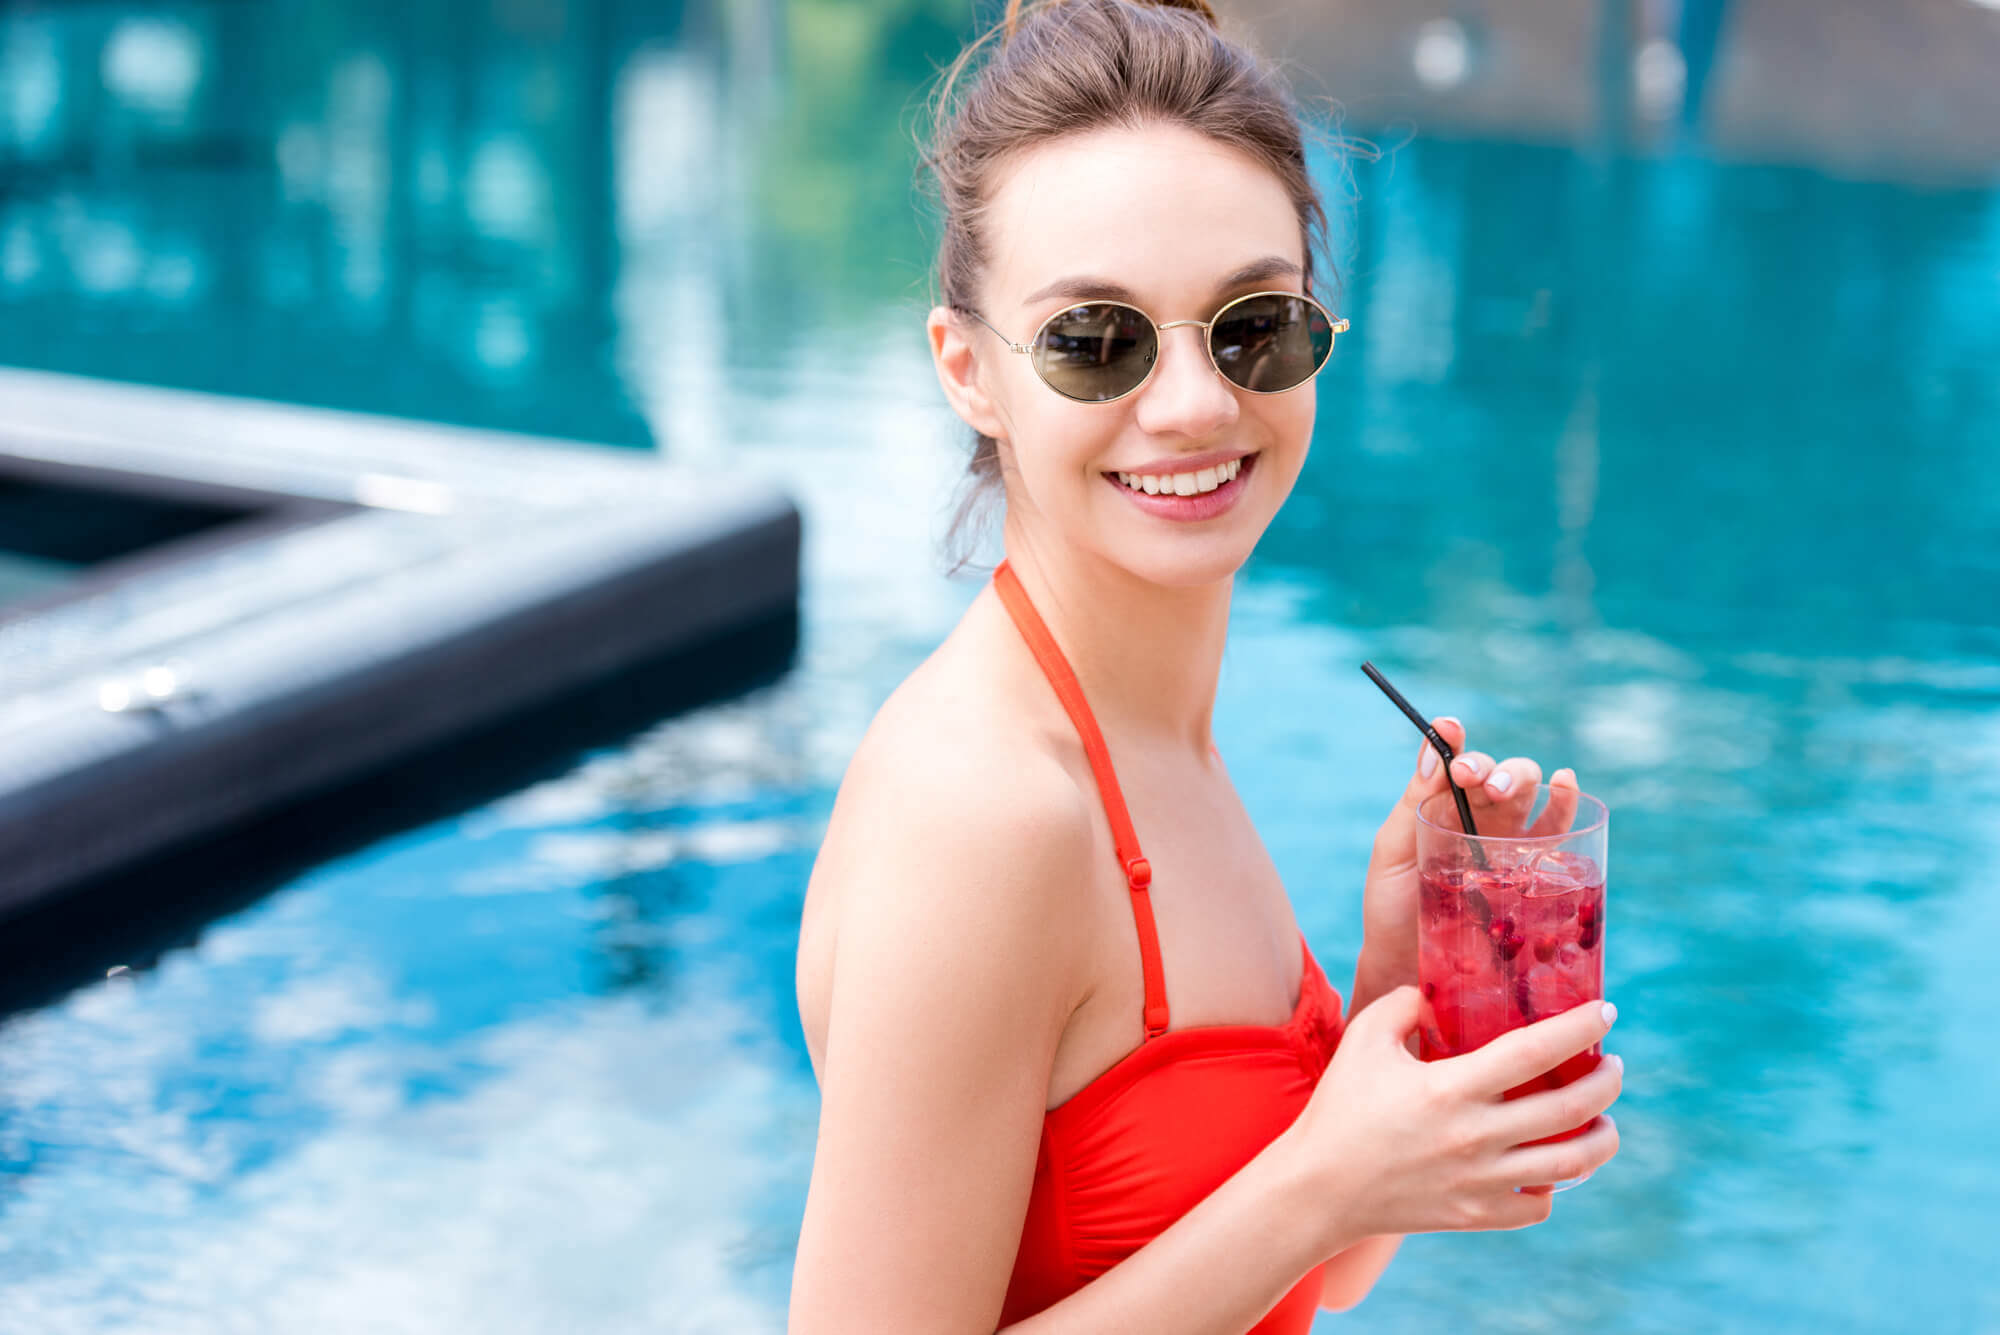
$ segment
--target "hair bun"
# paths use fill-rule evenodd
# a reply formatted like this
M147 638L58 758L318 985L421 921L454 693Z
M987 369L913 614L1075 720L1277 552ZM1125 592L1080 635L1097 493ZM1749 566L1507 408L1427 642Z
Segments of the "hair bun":
M1219 25L1219 19L1212 5L1206 0L1135 0L1135 3L1148 4L1154 7L1191 11L1200 15L1213 27Z
M1146 4L1151 4L1163 10L1192 10L1207 20L1210 28L1217 26L1223 21L1216 17L1216 6L1209 5L1207 0L1141 0Z
M1035 12L1084 3L1129 3L1142 8L1156 8L1185 11L1199 15L1211 28L1220 29L1219 18L1209 0L1034 0L1024 5L1024 0L1008 0L1002 25L1005 38L1011 39L1022 19Z

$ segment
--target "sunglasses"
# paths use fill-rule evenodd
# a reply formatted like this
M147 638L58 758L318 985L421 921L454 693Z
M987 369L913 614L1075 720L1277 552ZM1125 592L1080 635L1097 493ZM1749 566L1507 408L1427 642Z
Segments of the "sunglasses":
M1182 320L1158 324L1135 306L1113 301L1091 301L1067 307L1047 317L1026 344L1013 343L975 310L957 307L1000 337L1012 352L1028 354L1037 376L1058 394L1079 402L1104 403L1126 396L1147 383L1157 363L1161 331L1187 325L1204 329L1207 352L1216 371L1233 385L1253 393L1274 394L1294 389L1313 377L1329 359L1336 334L1349 330L1349 320L1335 318L1314 299L1297 293L1272 291L1247 294L1225 303L1208 321Z

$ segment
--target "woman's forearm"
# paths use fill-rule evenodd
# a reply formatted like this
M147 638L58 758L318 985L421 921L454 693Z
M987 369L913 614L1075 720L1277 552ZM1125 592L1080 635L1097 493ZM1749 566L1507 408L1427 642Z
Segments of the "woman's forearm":
M1384 951L1370 949L1365 943L1357 960L1355 976L1346 1018L1351 1023L1355 1015L1382 996L1402 985L1415 983L1414 960L1401 964L1390 961Z
M1146 1332L1153 1335L1239 1335L1253 1325L1315 1267L1334 1253L1361 1241L1306 1171L1289 1130L1154 1240L1068 1298L1004 1330L1009 1335L1094 1335L1104 1332Z
M1372 1236L1347 1248L1329 1260L1323 1273L1320 1305L1331 1310L1346 1311L1359 1304L1386 1269L1400 1245L1403 1234Z

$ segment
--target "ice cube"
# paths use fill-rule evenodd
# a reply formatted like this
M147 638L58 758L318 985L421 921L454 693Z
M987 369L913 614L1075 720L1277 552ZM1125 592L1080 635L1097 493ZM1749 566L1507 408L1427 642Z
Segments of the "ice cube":
M1556 966L1538 964L1525 975L1524 986L1525 999L1533 1013L1529 1018L1542 1019L1572 1008L1588 999L1575 978Z
M1508 1029L1510 1020L1504 998L1498 991L1482 989L1471 993L1465 997L1460 1013L1461 1038L1465 1051L1482 1046Z

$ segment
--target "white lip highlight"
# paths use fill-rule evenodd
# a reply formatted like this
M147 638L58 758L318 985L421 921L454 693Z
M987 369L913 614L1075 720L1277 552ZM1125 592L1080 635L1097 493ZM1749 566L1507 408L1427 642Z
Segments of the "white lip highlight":
M1188 472L1165 475L1146 475L1124 472L1114 474L1118 481L1130 489L1148 494L1162 494L1186 496L1210 492L1232 480L1240 473L1245 456L1223 465Z

